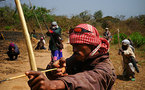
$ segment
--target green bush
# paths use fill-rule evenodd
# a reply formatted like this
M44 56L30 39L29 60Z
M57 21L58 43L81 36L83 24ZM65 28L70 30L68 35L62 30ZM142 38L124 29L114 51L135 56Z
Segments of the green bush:
M5 30L10 30L12 28L9 26L5 26Z
M123 34L125 33L121 33L120 32L119 37L120 42L126 38L127 38L127 35ZM116 35L113 35L113 44L117 44L118 42L118 34L114 34Z
M140 34L142 33L136 32L133 33L129 36L132 41L133 42L135 47L139 47L145 44L145 37Z

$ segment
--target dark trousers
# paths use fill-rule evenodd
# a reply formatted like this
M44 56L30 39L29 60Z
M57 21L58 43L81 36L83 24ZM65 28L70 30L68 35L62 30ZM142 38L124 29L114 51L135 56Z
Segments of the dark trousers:
M8 51L7 54L11 61L12 60L16 60L19 54L20 53L12 52Z
M35 49L36 50L42 49L46 49L44 46L40 47L37 46Z

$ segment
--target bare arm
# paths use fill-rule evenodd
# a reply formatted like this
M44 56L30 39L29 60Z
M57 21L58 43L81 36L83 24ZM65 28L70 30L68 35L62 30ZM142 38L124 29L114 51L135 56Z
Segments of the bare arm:
M55 90L59 89L60 90L60 89L63 90L65 89L65 85L63 81L59 80L50 80L45 77L41 72L33 71L30 71L26 72L26 74L29 78L28 84L31 89L32 90L50 90L54 89Z

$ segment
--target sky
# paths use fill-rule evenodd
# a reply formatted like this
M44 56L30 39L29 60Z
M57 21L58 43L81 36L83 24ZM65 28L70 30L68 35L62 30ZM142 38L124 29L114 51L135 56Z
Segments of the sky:
M87 10L93 15L95 11L101 10L103 13L103 17L107 16L111 16L115 17L117 15L123 15L127 18L131 16L136 16L140 15L145 14L145 0L31 0L32 4L33 5L41 7L44 7L48 9L54 9L52 13L53 14L60 15L64 15L69 17L75 15L76 15L86 10ZM0 2L0 5L1 7L5 5L15 6L14 0L8 0ZM19 0L22 2L20 3L25 3L29 5L29 0Z

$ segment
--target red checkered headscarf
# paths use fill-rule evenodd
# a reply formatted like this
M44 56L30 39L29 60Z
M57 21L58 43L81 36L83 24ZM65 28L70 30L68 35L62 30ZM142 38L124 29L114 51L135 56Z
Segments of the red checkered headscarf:
M100 53L106 53L108 50L109 44L106 39L102 38L99 37L99 34L96 28L91 25L87 24L80 24L74 28L82 28L91 32L77 33L74 32L70 33L69 39L70 37L70 44L87 44L97 46L99 45L100 46L99 49Z

